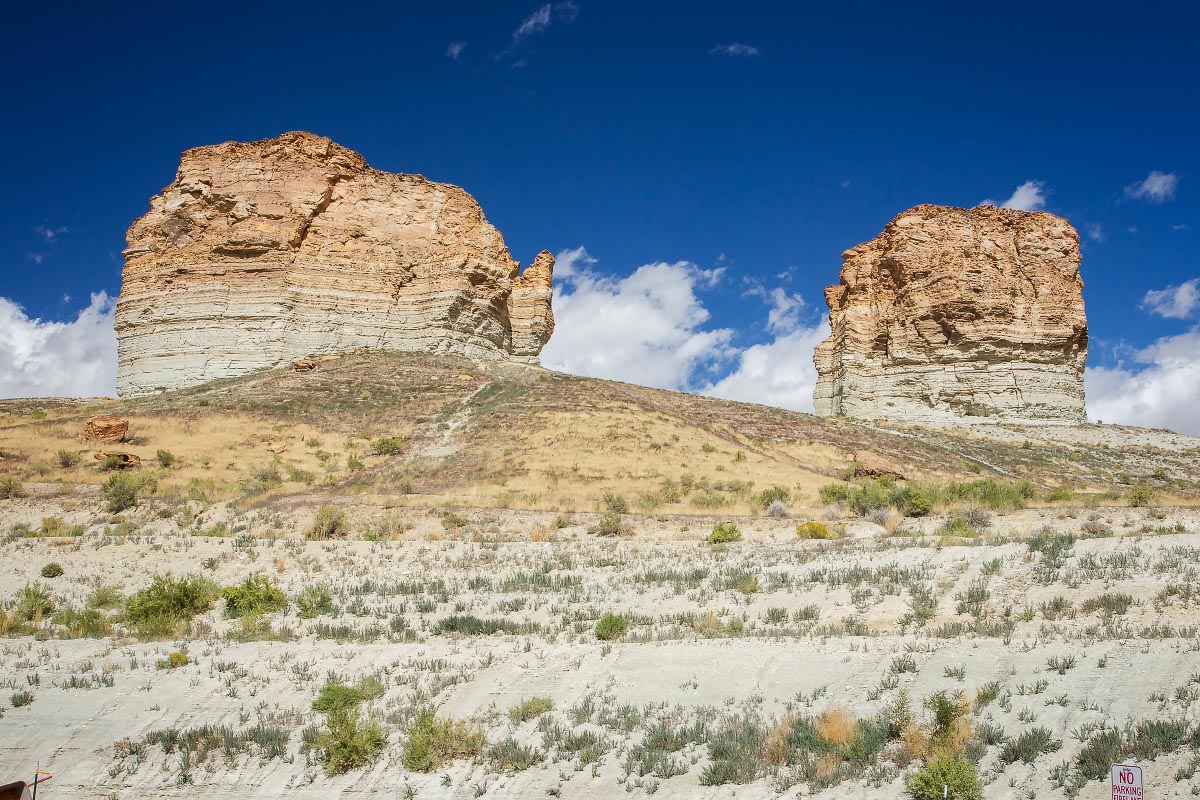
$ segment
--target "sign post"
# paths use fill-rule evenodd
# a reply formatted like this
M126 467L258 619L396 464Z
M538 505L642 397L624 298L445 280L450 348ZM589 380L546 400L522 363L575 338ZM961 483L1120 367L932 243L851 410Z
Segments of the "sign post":
M1143 783L1143 772L1142 767L1136 765L1122 764L1112 764L1110 768L1112 800L1144 800Z

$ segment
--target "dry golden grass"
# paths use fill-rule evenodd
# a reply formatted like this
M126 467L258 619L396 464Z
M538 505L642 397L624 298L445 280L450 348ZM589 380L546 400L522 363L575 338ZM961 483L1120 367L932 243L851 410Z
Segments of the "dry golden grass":
M776 721L770 728L765 739L764 760L768 765L775 767L785 766L790 762L792 754L792 748L788 741L789 736L795 721L795 714L787 714L781 719Z
M854 738L856 726L855 717L846 709L842 707L833 707L824 711L818 718L816 722L816 730L821 739L827 743L842 748L847 747Z
M927 737L920 727L913 721L904 726L900 733L900 739L903 750L909 759L916 759L924 754L927 746Z

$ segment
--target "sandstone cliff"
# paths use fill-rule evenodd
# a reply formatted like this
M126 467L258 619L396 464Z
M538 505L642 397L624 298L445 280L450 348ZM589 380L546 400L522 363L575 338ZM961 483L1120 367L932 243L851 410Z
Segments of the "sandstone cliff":
M552 332L551 285L554 257L543 251L524 275L476 201L465 190L413 175L384 173L369 167L361 156L323 137L295 131L270 140L202 147L184 152L175 181L151 201L150 211L131 225L116 320L119 343L118 393L125 397L181 387L287 363L314 354L346 352L360 348L453 353L486 359L512 359L533 363Z
M922 423L968 422L980 419L1085 422L1083 376L1088 336L1083 304L1078 234L1067 221L1048 213L1018 211L985 206L969 209L922 205L899 214L877 238L846 251L839 284L825 289L832 332L815 352L818 381L814 395L816 414Z

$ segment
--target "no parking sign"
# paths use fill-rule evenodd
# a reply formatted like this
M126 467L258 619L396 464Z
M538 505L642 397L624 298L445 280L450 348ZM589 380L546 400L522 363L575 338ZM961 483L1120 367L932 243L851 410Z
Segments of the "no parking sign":
M1143 789L1143 772L1141 766L1122 764L1111 764L1111 775L1112 800L1143 800L1144 796Z

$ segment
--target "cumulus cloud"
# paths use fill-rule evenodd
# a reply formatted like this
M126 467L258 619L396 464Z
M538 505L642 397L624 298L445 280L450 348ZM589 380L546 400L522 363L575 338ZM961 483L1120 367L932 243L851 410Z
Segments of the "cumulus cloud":
M1179 432L1200 435L1200 405L1197 401L1197 389L1200 385L1200 326L1181 334L1162 338L1134 355L1134 363L1141 365L1140 369L1131 369L1122 364L1115 367L1097 367L1086 369L1085 378L1089 419L1111 423L1168 428Z
M558 254L554 303L557 330L540 355L544 367L585 376L625 381L658 388L691 390L695 372L728 358L733 330L723 328L705 329L710 316L696 293L720 280L719 270L704 270L688 262L659 262L644 265L622 279L596 273L590 268L595 262L582 247Z
M1169 319L1186 319L1200 306L1200 279L1192 279L1181 284L1147 292L1141 304L1142 309Z
M757 403L799 411L813 412L813 393L817 378L813 357L814 348L829 334L828 323L822 322L812 327L797 326L769 342L749 347L741 351L737 367L725 377L701 390L703 394L734 400Z
M466 42L460 41L453 41L449 43L445 52L445 56L453 60L457 60L466 46Z
M710 50L710 54L721 54L736 57L752 57L760 55L760 51L756 47L742 43L735 42L727 44L719 44L715 46Z
M560 371L811 412L816 377L812 350L828 333L827 323L805 326L800 316L807 305L801 296L754 283L745 295L760 298L766 306L765 329L775 337L771 341L743 348L732 345L734 330L706 326L711 317L698 294L722 281L724 269L704 270L688 262L646 264L624 278L601 275L592 270L596 260L582 247L560 252L556 258L555 333L542 352L542 365ZM712 377L728 370L724 377Z
M1154 169L1141 181L1130 185L1125 188L1126 195L1135 199L1144 199L1152 203L1162 203L1174 197L1178 181L1178 176L1172 173L1165 173Z
M29 317L18 304L0 297L0 397L85 396L112 395L115 390L117 355L116 337L113 325L115 301L103 292L91 294L91 303L71 322L51 322Z
M1003 208L1027 211L1034 211L1044 208L1048 191L1042 181L1034 180L1028 180L1018 186L1011 196L1005 201L998 204L994 199L988 199L981 201L980 205L998 205Z

